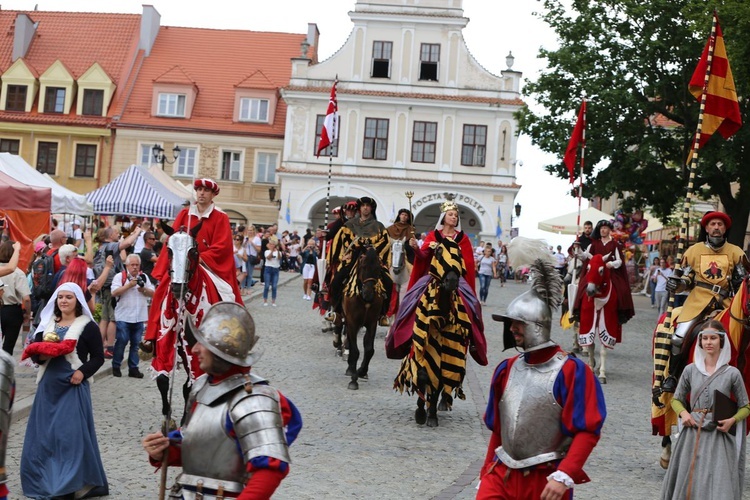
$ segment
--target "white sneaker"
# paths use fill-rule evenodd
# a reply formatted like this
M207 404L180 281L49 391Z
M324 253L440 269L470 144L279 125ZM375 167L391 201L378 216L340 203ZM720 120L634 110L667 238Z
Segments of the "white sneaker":
M265 301L263 304L264 307L267 307L268 305L267 301L266 303Z
M309 295L307 295L306 298L306 300L311 301L312 299L313 298Z
M278 306L274 303L270 304L273 306L271 307L276 307Z
M309 299L307 298L309 297L305 294L304 293L302 299L305 300Z

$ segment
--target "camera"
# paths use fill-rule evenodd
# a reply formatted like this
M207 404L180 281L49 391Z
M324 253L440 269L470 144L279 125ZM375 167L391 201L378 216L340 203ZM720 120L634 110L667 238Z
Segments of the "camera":
M138 275L140 276L137 276L136 281L137 286L143 288L145 285L146 284L145 279L142 275Z
M108 257L112 256L112 258L114 254L113 250L109 249L105 249L105 257Z

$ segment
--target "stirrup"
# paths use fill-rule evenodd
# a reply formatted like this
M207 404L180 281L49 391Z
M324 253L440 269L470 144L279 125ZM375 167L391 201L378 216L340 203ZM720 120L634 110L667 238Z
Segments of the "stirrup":
M327 321L331 322L335 322L336 320L336 312L331 310L330 310L325 314L324 319Z

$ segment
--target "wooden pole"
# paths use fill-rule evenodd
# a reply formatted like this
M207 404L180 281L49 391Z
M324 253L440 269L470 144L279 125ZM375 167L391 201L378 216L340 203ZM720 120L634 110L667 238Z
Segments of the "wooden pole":
M675 275L679 277L682 273L681 264L686 244L691 204L694 188L695 173L698 161L703 119L706 104L708 85L711 73L713 57L715 47L717 26L718 21L716 13L714 12L708 51L706 72L704 80L697 127L691 151L692 155L689 168L689 174L687 192L683 207L683 214L677 253L675 261ZM671 355L671 339L674 328L672 315L674 306L675 294L670 292L668 306L665 319L657 328L654 344L654 365L652 395L654 404L660 408L665 405L659 400L663 393L662 384L668 374L669 362Z

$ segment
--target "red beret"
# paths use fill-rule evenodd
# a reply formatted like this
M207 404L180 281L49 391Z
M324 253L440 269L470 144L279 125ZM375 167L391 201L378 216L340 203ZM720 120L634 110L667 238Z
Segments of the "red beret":
M721 212L716 211L712 211L707 213L702 217L701 221L701 225L704 229L710 221L714 219L721 219L724 223L727 229L731 227L732 222L730 217L726 214Z
M203 178L201 179L196 179L194 182L194 189L198 189L200 187L209 188L215 195L219 195L220 189L217 183L211 179L207 178Z

